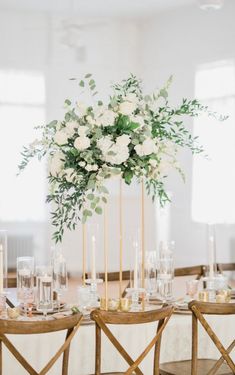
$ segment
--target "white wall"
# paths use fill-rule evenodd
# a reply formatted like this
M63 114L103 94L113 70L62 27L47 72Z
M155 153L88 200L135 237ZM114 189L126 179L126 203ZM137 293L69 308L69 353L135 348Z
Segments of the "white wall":
M142 27L141 40L142 62L142 73L146 81L146 86L155 88L153 82L163 83L171 73L175 76L171 92L172 103L177 103L181 97L193 98L194 94L194 76L198 65L219 60L235 59L235 26L234 22L235 2L228 1L223 9L219 11L205 12L193 6L177 9L148 19ZM186 174L186 185L183 184L179 177L174 175L169 181L168 186L173 195L171 213L171 235L176 243L176 252L175 256L177 265L186 265L206 262L207 258L206 243L206 225L192 222L191 215L192 181L192 157L186 150L181 157L181 161ZM218 224L217 229L217 255L219 261L235 261L235 225ZM231 168L235 168L231 159ZM224 199L221 195L218 200Z

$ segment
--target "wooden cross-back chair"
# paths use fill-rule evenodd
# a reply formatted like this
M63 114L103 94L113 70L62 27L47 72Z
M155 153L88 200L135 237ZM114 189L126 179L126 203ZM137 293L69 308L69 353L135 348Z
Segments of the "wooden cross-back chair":
M175 277L190 276L195 276L195 279L198 280L205 276L206 276L206 266L204 265L198 265L194 266L178 268L175 268L174 275Z
M69 350L71 341L78 329L82 318L82 314L75 314L70 316L56 320L36 321L27 321L5 320L0 320L0 375L3 375L2 364L2 344L4 344L16 359L30 375L45 375L52 367L63 353L62 370L61 375L68 375ZM39 334L60 331L67 330L65 341L55 354L44 367L41 371L37 372L17 349L6 335L15 334L27 335L32 334Z
M95 371L95 375L105 374L101 372L101 331L105 334L127 363L129 366L125 372L113 372L105 373L107 375L113 375L118 374L129 375L133 374L140 375L144 375L139 366L151 349L155 346L153 369L153 375L159 375L159 366L160 346L162 333L174 310L173 306L165 306L156 310L141 312L126 312L124 313L95 310L91 313L91 318L96 322L96 350ZM133 360L127 352L113 334L108 327L107 324L116 325L143 324L158 321L158 324L155 335L143 352L139 355L137 359Z
M230 355L230 353L235 346L235 340L226 348L224 347L205 317L205 315L228 315L235 314L235 304L226 303L222 304L193 301L189 303L189 308L192 312L192 360L167 363L160 366L160 375L189 375L187 374L195 375L230 375L235 374L235 364ZM198 321L202 326L221 354L220 360L206 359L198 359Z
M235 271L235 263L218 263L217 266L218 271L221 273L223 273L223 271Z

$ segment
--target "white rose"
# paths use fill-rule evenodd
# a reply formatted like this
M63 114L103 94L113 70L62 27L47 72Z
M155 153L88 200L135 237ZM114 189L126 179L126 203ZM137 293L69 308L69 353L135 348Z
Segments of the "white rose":
M143 145L144 153L145 155L149 155L153 153L156 153L157 151L157 147L153 139L149 138L145 139L147 140L144 140L143 144L141 145Z
M137 155L141 156L141 157L145 155L144 152L143 145L141 144L139 144L134 147L134 148L137 154Z
M97 171L98 169L98 165L95 164L91 167L93 167L93 171Z
M92 171L92 165L88 164L87 164L85 168L87 171Z
M122 146L115 144L111 147L110 152L111 150L114 154L115 155L110 155L106 154L105 157L105 161L112 164L118 165L124 163L129 157L129 150L127 146Z
M123 146L119 147L119 145L116 145L116 155L114 159L114 164L118 164L117 165L124 163L129 157L129 150L127 146Z
M57 177L60 172L61 172L64 166L64 154L61 152L56 152L52 157L50 162L49 169L50 172L52 176Z
M72 183L75 176L75 170L72 168L67 168L65 171L65 177L67 181L67 182L71 182Z
M77 102L77 107L79 111L80 116L82 117L86 115L87 111L87 106L85 105L86 104L80 101Z
M116 144L123 146L125 146L129 145L130 141L130 137L128 135L124 134L121 136L117 137L116 142Z
M79 162L79 166L83 167L81 168L85 167L86 163L84 161L80 161L82 162Z
M151 159L150 158L149 163L153 168L156 168L157 164L157 161L155 159Z
M136 152L139 156L144 156L152 154L157 152L157 146L155 144L154 140L150 139L152 138L148 138L142 143L144 144L139 144L134 147L134 148Z
M97 171L98 169L98 165L94 164L95 165L87 164L88 165L84 168L88 171Z
M111 140L109 136L107 136L102 138L97 141L97 147L101 150L103 154L108 153L106 152L110 151L111 146L114 144Z
M105 110L103 113L99 114L97 118L96 119L96 125L101 126L113 126L115 122L117 115L116 113L110 110Z
M136 108L136 104L131 102L125 101L121 103L120 102L119 108L119 112L124 115L127 115L128 116L132 114Z
M74 146L74 147L80 151L82 151L86 149L90 146L90 139L87 137L78 137L75 139Z
M66 124L65 130L68 135L68 136L72 137L74 134L75 130L78 126L78 123L75 121L71 121L67 123Z
M87 122L92 125L95 125L96 123L96 122L92 116L90 115L86 117Z
M63 145L67 143L68 139L68 135L64 129L60 130L55 133L54 139L55 143L57 143L59 145Z
M87 133L89 129L87 126L79 126L78 129L78 133L80 137L82 137L86 136Z

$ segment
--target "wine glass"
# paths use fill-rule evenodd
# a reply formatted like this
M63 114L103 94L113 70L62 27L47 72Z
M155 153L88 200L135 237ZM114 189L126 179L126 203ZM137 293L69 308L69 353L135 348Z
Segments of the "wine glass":
M37 267L36 271L37 275L36 274L37 280L37 310L42 312L45 320L47 319L47 313L51 311L53 311L53 286L52 271L52 267L42 266L41 267Z
M64 258L61 253L54 261L53 274L53 279L54 283L53 287L57 294L57 303L58 311L60 311L60 301L62 292L67 290L68 284L67 270L67 266L65 258Z

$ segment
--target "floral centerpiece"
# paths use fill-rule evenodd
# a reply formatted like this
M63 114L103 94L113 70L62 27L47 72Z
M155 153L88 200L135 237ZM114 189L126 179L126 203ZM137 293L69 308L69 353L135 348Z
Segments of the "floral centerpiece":
M147 192L154 198L158 196L162 205L169 199L166 192L164 183L167 177L169 167L174 168L183 176L182 171L177 160L177 154L181 148L187 147L194 153L202 153L202 147L197 144L197 138L193 137L181 118L187 115L191 117L197 116L202 112L206 112L211 115L207 107L202 105L196 100L183 99L181 104L175 108L170 107L168 101L168 89L171 82L171 77L167 82L165 86L156 93L149 95L144 95L140 81L133 75L120 83L112 86L112 93L107 103L95 99L97 95L96 84L91 75L87 74L84 79L79 82L80 89L89 89L94 105L87 105L80 101L74 104L69 99L65 100L66 113L62 121L55 120L44 126L38 127L42 132L41 140L36 140L22 151L23 159L19 167L21 171L26 167L31 158L37 156L39 160L46 155L49 161L48 176L50 187L50 192L47 197L47 202L54 202L55 208L52 214L52 223L56 228L53 236L56 241L61 241L64 233L64 228L75 229L77 223L81 219L83 223L94 213L102 214L102 205L107 202L108 191L105 185L105 181L115 175L120 175L124 180L126 184L131 184L134 177L140 180L144 179Z

